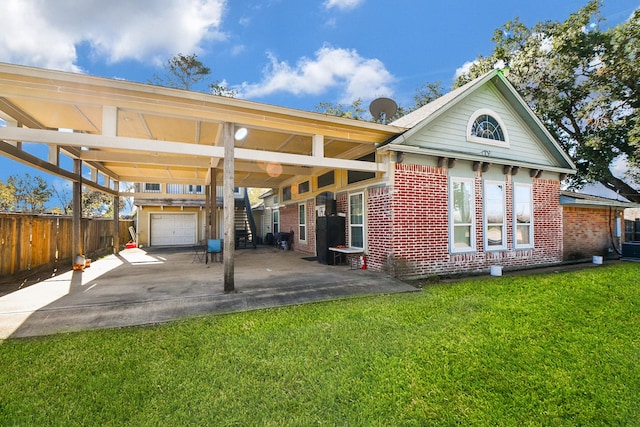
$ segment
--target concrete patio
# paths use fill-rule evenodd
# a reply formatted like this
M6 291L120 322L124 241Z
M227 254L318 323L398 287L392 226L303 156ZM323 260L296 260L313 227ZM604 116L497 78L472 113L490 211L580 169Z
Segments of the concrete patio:
M155 324L188 317L226 313L338 299L352 296L417 291L414 287L383 274L342 266L326 266L312 260L306 260L302 254L268 247L235 251L235 293L223 293L223 268L220 262L195 262L192 248L170 249L127 249L117 254L93 261L85 271L69 271L0 297L0 338L38 336L73 331Z

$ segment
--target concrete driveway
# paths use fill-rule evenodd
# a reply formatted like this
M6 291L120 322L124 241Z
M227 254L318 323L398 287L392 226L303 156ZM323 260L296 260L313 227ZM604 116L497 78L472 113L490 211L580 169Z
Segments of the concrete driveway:
M226 313L336 299L350 296L417 291L413 287L383 274L341 266L326 266L312 260L305 260L302 254L269 247L235 251L235 293L223 293L223 269L221 263L194 262L194 252L190 249L130 249L95 261L83 272L69 271L0 297L0 338L38 336L72 331L154 324L182 318L212 314Z

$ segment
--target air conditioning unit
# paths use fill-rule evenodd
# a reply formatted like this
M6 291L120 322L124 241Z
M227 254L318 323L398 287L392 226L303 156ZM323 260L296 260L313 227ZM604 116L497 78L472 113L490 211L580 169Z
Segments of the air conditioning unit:
M622 244L622 257L625 258L631 258L640 259L640 242L626 242Z

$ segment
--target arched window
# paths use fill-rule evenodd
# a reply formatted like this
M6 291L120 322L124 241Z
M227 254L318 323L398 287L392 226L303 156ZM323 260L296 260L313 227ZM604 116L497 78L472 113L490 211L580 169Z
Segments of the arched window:
M468 124L467 133L467 137L469 141L489 144L508 145L508 137L505 126L499 116L493 111L485 109L482 109L475 112L471 117Z

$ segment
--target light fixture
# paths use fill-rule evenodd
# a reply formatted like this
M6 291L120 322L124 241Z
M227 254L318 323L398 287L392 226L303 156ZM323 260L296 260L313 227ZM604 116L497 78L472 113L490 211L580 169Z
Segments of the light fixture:
M240 141L246 138L248 131L246 128L242 127L237 129L234 136L236 141Z

